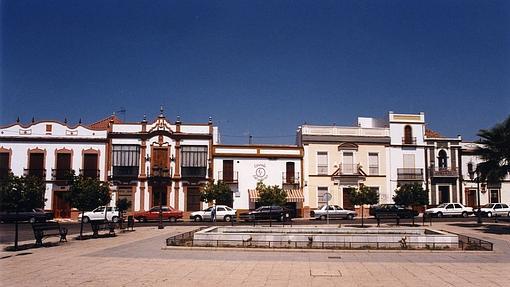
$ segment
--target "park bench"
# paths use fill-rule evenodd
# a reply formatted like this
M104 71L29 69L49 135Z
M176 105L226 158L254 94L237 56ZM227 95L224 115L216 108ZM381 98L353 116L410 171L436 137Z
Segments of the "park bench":
M378 228L380 225L381 220L396 220L396 224L399 225L400 225L400 217L395 213L378 213L380 214L376 214L377 226Z
M115 225L113 222L109 222L108 220L101 219L103 220L90 220L91 228L93 232L93 237L97 237L98 235L99 230L109 230L109 235L111 236L115 236Z
M60 242L67 241L66 237L68 232L68 229L64 227L60 227L59 223L54 221L47 221L45 222L36 222L32 223L33 233L34 231L34 236L36 240L36 246L41 246L43 238L53 236L60 236Z

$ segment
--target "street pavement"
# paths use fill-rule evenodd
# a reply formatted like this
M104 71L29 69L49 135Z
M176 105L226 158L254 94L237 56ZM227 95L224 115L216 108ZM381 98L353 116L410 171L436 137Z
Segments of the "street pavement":
M136 231L120 233L115 237L79 241L74 239L56 246L31 249L15 252L0 251L0 286L232 286L426 286L508 286L510 278L510 228L507 223L477 225L469 222L443 222L434 224L432 228L445 230L487 240L495 243L494 252L442 251L332 251L324 250L303 252L297 251L259 249L250 251L217 249L199 250L185 250L178 248L165 249L165 239L173 235L193 230L196 226L174 225L158 231L157 227L137 227ZM21 244L33 243L32 239ZM57 237L47 241L58 241Z

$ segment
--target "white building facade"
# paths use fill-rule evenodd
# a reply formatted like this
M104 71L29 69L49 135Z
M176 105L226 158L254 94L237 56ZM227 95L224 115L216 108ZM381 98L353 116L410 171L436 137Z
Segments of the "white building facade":
M214 177L215 181L221 181L228 184L233 192L233 207L241 211L246 210L253 209L259 206L258 199L258 194L255 189L258 182L262 182L266 185L276 185L284 189L287 193L287 207L295 211L296 215L302 216L303 207L302 178L302 169L303 149L297 146L265 145L217 145L213 147L214 167Z
M0 166L1 176L5 176L9 171L18 176L25 175L37 176L45 181L46 191L45 196L46 200L44 210L53 210L55 217L64 218L76 217L78 215L64 199L64 195L68 190L68 183L66 179L69 172L74 171L74 173L106 181L107 177L106 169L108 155L107 150L107 132L95 130L81 125L72 126L54 121L35 122L25 125L18 123L0 128Z

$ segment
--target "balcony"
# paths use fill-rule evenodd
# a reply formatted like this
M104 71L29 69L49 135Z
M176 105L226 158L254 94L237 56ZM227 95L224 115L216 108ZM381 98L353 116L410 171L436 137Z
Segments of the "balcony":
M417 143L416 137L414 137L408 138L402 137L402 145L416 145Z
M300 176L299 172L289 173L283 172L282 175L282 186L299 186L300 184Z
M403 181L423 181L424 178L423 169L417 168L398 168L397 171L397 179Z
M98 169L80 169L80 175L86 178L99 179L100 177L100 170Z
M207 168L205 167L181 167L181 176L184 178L206 178L207 172Z
M338 169L337 171L337 175L359 175L363 174L360 171L360 165L358 164L340 164Z
M154 185L165 185L170 184L170 183L172 179L172 172L170 169L166 168L159 168L155 167L157 168L152 168L148 174L148 178L149 184Z
M221 181L228 184L237 184L238 182L238 172L229 172L225 173L222 171L218 171L218 181Z
M431 167L430 169L430 173L432 177L443 177L441 178L450 177L458 177L458 170L455 168L437 168Z
M42 179L45 179L46 177L46 169L24 169L24 176L33 176L38 177Z
M138 178L139 171L139 167L137 166L113 166L111 179L134 179Z
M69 169L52 169L52 180L55 181L67 181L72 174L73 172L73 170Z

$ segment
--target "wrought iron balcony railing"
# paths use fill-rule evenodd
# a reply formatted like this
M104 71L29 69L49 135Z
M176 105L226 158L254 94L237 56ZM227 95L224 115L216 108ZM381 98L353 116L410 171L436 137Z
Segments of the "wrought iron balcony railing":
M417 142L416 137L406 138L407 137L402 137L402 144L405 145L416 145Z
M282 183L285 185L299 185L300 183L300 176L299 172L289 173L283 172L282 175Z
M457 177L459 176L458 171L456 168L448 168L432 167L429 169L432 177Z
M424 177L423 169L419 168L398 168L397 171L397 179L400 180L406 180L421 181L425 178Z
M42 179L45 179L46 175L46 169L37 169L27 168L29 169L24 169L24 176L33 176L38 177Z
M233 173L228 172L226 173L222 171L218 171L218 180L227 183L238 183L238 172L231 172Z
M98 169L80 169L80 175L81 175L86 178L90 178L97 179L100 177L100 170Z
M71 175L72 175L73 171L72 169L52 169L52 180L55 181L68 180Z

